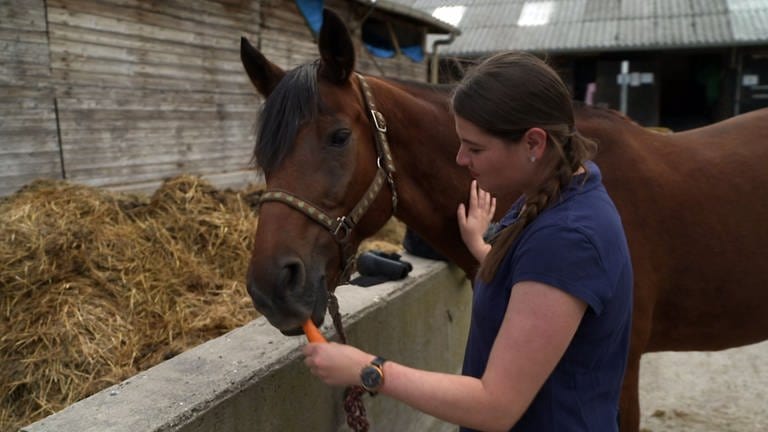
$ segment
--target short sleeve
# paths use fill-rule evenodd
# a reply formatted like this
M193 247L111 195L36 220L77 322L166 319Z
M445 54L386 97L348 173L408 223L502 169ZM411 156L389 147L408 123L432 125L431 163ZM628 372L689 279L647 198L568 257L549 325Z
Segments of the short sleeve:
M593 243L586 234L576 228L559 226L544 226L526 236L518 247L513 256L515 270L511 281L513 285L522 281L533 281L543 283L560 289L586 302L597 316L601 314L604 306L611 296L611 286L603 261Z

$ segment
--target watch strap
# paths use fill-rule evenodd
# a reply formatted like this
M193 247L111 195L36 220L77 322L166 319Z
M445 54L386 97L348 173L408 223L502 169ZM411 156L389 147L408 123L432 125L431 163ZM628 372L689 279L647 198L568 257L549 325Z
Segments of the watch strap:
M383 374L383 365L387 360L382 357L378 356L369 363L379 368L382 372L382 376Z

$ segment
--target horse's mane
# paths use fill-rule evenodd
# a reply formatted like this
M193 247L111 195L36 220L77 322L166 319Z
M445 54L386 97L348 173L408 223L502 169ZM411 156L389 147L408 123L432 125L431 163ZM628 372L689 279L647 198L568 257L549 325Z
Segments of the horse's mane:
M290 149L302 124L314 118L322 108L318 94L317 75L318 63L314 62L299 66L287 72L263 104L259 117L257 138L251 163L256 165L266 174L273 169L278 166Z

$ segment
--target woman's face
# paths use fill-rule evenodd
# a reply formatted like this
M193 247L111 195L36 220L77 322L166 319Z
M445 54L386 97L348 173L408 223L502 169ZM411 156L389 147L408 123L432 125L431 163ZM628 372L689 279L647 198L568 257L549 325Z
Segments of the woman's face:
M511 142L492 136L460 116L455 116L456 131L460 139L460 147L455 159L459 165L467 168L480 187L494 195L503 197L512 194L516 195L528 188L533 174L533 168L535 164L530 161L531 152L529 146L521 142ZM525 135L521 141L525 141Z

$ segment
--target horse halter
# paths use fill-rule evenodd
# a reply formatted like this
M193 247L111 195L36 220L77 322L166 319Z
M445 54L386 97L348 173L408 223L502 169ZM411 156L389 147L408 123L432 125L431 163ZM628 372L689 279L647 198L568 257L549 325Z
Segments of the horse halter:
M371 184L358 202L348 214L344 216L333 217L316 205L288 191L277 189L268 189L260 196L260 204L266 201L277 201L287 205L299 211L328 230L331 235L340 246L342 271L339 283L344 283L349 279L354 261L354 250L350 253L345 250L352 231L367 211L381 190L385 181L389 184L392 194L392 213L396 211L398 198L393 176L395 169L386 134L387 128L385 119L381 112L377 110L373 95L367 82L361 74L355 73L361 86L363 99L369 119L372 124L377 150L377 172Z

